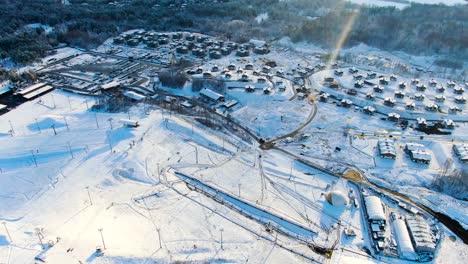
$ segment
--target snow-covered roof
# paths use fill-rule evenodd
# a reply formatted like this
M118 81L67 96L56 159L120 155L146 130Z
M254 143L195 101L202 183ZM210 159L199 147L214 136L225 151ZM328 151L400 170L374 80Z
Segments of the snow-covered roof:
M380 139L378 142L379 151L381 155L384 154L396 156L397 153L396 152L394 144L394 141L390 139Z
M120 119L119 122L124 125L129 126L138 126L138 121L127 119Z
M205 96L213 100L217 101L223 98L224 98L224 96L211 90L212 89L203 88L200 92L200 94Z
M420 124L426 124L427 123L426 119L422 117L418 117L417 119L417 123Z
M386 220L381 201L379 197L375 196L366 196L365 199L366 209L369 220Z
M194 106L194 105L187 101L185 101L180 104L183 106L189 108Z
M132 91L125 91L127 92L122 93L126 96L132 99L139 101L145 98L145 96Z
M249 42L251 44L257 47L261 47L266 45L266 41L254 39L250 39Z
M43 86L38 89L36 89L27 93L23 95L24 98L29 100L30 99L39 95L47 92L53 89L53 87L49 85L45 85L47 86Z
M454 121L450 119L444 119L443 122L444 125L449 126L453 126L454 125Z
M226 108L230 108L238 104L238 101L236 100L231 100L223 104Z
M377 110L373 107L371 106L365 106L364 109L365 110L372 112L375 112Z
M111 81L111 82L101 85L101 88L105 90L108 89L112 88L117 87L120 85L120 82L116 81Z
M45 83L39 83L29 86L26 88L18 92L17 94L24 95L40 88L41 87L45 86Z
M379 150L381 155L387 155L396 156L396 152L395 149L390 148L386 147L388 148L380 148L380 150Z
M460 156L467 156L468 154L468 144L455 144L457 145L453 145L453 148L456 154Z
M421 144L417 143L407 143L405 147L408 151L421 151L425 150L425 146Z
M395 219L393 222L394 231L395 233L399 251L403 257L408 257L412 256L415 252L412 244L411 239L404 221L400 219Z
M425 108L426 107L427 108L438 108L438 105L436 104L431 102L431 103L426 104Z
M383 139L379 139L379 141L377 142L381 143L390 144L394 144L394 140L393 139L385 138Z
M432 233L428 224L424 220L419 217L411 217L406 219L407 225L414 242L414 247L417 249L415 250L433 251L435 250L436 245L433 240Z
M427 152L425 150L421 151L422 150L417 150L415 151L411 151L411 154L413 159L422 160L430 161L431 159L431 155Z

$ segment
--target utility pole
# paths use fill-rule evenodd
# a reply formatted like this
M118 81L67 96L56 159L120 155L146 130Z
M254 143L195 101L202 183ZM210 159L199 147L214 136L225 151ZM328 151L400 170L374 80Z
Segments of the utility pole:
M225 139L223 134L222 139L222 148L224 152L225 149Z
M13 137L14 132L15 134L14 130L11 120L8 121L10 125L10 132Z
M2 224L3 224L8 237L10 241L10 243L13 243L13 241L10 234L8 228L7 230L6 222L2 222Z
M108 120L110 125L110 129L113 130L113 126L112 123L113 119L110 117Z
M34 150L31 150L32 155L33 159L34 162L36 167L38 167L37 161L34 153Z
M51 92L51 96L53 104L53 108L56 108L56 105L55 100L53 95Z
M99 128L99 125L96 112L94 113L95 119L95 120L97 128Z
M160 165L158 162L157 165L158 175L159 183L161 183L160 172Z
M290 181L292 177L293 167L294 161L292 161L291 164L290 171L290 175L289 179Z
M224 250L223 243L223 234L222 236L224 229L220 229L220 234L221 238L220 243L221 241L221 249Z
M73 160L74 157L70 143L71 142L67 142L67 143L69 150L70 154Z
M89 186L86 186L88 197L90 204L91 205L93 205L93 203L90 195Z
M35 118L35 122L39 132L41 133L41 130L39 125L38 122L37 118Z
M104 250L106 249L106 248L103 235L102 230L103 232L103 228L99 228L98 230L100 233L103 246Z
M70 100L70 96L67 96L69 104L70 110L72 110L71 101Z
M69 128L67 120L65 116L62 118L64 118L65 124L67 128L67 131L69 131Z
M159 243L160 248L159 246L160 250L162 247L161 237L160 233L160 229L158 228L157 228Z
M88 100L86 98L85 102L87 109L88 111L89 109Z
M53 129L54 133L54 135L57 135L57 133L55 129L55 124L54 124L50 127Z
M238 186L239 197L241 197L241 183L239 183Z
M42 234L40 229L38 228L35 229L35 230L42 248L43 249L45 249L45 247L42 240Z
M109 135L108 133L107 135L108 143L112 154L113 151L113 148L110 136Z

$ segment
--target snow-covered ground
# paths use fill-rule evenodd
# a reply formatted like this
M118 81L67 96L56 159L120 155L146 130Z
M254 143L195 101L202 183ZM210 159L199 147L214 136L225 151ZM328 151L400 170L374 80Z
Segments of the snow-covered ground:
M43 254L49 263L126 263L190 261L201 262L286 262L292 259L296 262L304 261L285 250L272 250L276 245L258 237L243 227L248 220L203 196L190 191L174 179L167 179L169 183L161 184L158 175L158 166L162 171L167 165L195 164L195 149L201 165L228 158L228 152L237 150L234 146L196 127L192 133L191 123L171 116L166 123L157 110L146 116L141 108L133 107L130 112L131 118L140 120L141 126L135 129L123 127L118 123L119 118L126 118L127 114L92 113L86 108L86 98L61 92L54 92L42 98L23 104L14 111L0 117L1 145L0 151L2 172L0 176L0 217L9 231L9 237L2 231L0 238L0 259L6 263L31 263L35 255ZM55 241L55 246L42 251L36 232L37 228L43 229L43 242ZM97 257L94 253L97 245L101 246L100 227L104 237L106 248L104 257ZM257 233L269 236L260 225L252 221L247 227ZM38 104L39 100L48 103L53 94L56 109ZM13 120L14 135L10 136L7 132L10 128L8 120ZM50 124L55 124L57 135L53 134ZM110 117L114 120L112 131L109 122ZM159 245L158 231L161 236L162 249ZM65 117L69 128L69 132L64 124ZM221 231L222 237L224 251L221 247ZM35 167L33 154L37 163Z
M151 106L147 115L143 105L133 104L128 112L110 113L89 110L95 103L95 98L55 91L24 104L0 117L0 220L6 224L0 228L0 263L31 263L35 256L44 256L48 263L169 263L177 262L212 263L309 263L311 258L321 262L344 263L379 263L380 256L370 257L366 252L371 246L362 204L356 208L350 203L342 207L332 206L325 197L329 191L338 191L349 197L361 194L354 184L309 167L276 150L260 150L256 144L250 145L227 131L216 131L203 126L190 117L169 113ZM242 69L250 81L238 82L241 75L234 69L225 94L227 100L238 100L238 105L223 113L262 138L274 139L294 131L306 122L312 121L296 134L274 143L281 148L330 170L341 173L348 168L359 170L371 181L398 191L429 207L438 209L467 226L466 203L430 190L429 185L452 154L452 142L466 142L466 125L458 122L451 136L425 135L410 127L405 130L386 120L386 115L364 115L360 107L343 108L331 99L328 103L316 102L318 91L328 89L322 85L323 77L334 74L330 71L320 71L311 77L311 94L309 98L300 99L293 90L301 86L290 81L298 70L318 65L322 50L305 44L295 45L284 39L268 54L239 58L232 54L201 66L206 73L215 65L222 69L233 63L240 69L251 63L259 72L266 61L274 61L278 65L264 83L250 70ZM48 63L74 56L49 68L63 74L90 80L94 77L92 71L82 71L80 66L118 64L118 58L108 58L67 48L43 61ZM442 264L446 254L453 263L462 262L465 245L459 240L453 241L442 227L445 236L434 261ZM295 225L315 232L312 245L330 247L338 241L330 261L293 237ZM425 144L432 158L431 165L414 164L402 149L408 141ZM376 147L377 139L390 136L396 139L397 160L379 158ZM97 50L104 52L118 48L120 56L142 56L148 49L115 46L108 41ZM189 81L182 89L159 87L165 91L197 100L199 92L193 90ZM345 75L337 79L342 87L353 86L352 78L345 67ZM136 128L123 127L118 121L123 118L138 120L140 125ZM143 85L147 85L154 74L147 69L138 73ZM383 199L388 211L404 212L391 199ZM284 226L269 232L268 220ZM349 238L342 234L344 228L353 230L357 235ZM95 254L96 246L106 247L103 257ZM39 238L55 246L41 249ZM431 115L420 108L416 113L431 120ZM285 78L273 76L278 68L285 72ZM245 91L244 85L252 85L257 88L251 93ZM385 262L408 263L408 261L383 258ZM284 81L285 91L274 86L279 81ZM435 95L429 86L427 103ZM466 107L462 108L459 118L466 118ZM178 176L174 171L188 175L192 180ZM389 93L397 89L393 83L388 87ZM451 247L456 248L456 256L447 251ZM264 87L272 88L268 95L263 92ZM363 66L362 72L375 69ZM464 168L457 160L453 166ZM388 241L393 238L387 229ZM448 81L438 78L439 84Z

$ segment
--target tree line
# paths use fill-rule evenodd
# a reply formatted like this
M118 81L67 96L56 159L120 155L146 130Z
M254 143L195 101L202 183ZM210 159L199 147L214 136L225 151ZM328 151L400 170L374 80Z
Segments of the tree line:
M307 41L327 47L333 48L340 37L344 27L349 21L353 22L344 46L350 46L362 43L390 51L399 50L418 55L443 55L445 65L460 65L452 62L453 59L468 60L468 5L453 6L413 4L402 10L392 7L362 7L340 0L291 0L287 1L271 0L164 0L160 1L142 0L113 1L107 0L72 0L70 5L64 5L58 0L0 0L0 59L9 57L18 63L28 63L47 54L47 51L61 43L90 48L97 46L106 39L126 30L138 28L162 31L182 30L193 31L222 36L240 42L253 38L276 39L287 35L294 41ZM39 23L53 27L53 32L47 32L41 28L28 28L24 26L33 23ZM261 13L268 13L268 19L259 23L254 19Z

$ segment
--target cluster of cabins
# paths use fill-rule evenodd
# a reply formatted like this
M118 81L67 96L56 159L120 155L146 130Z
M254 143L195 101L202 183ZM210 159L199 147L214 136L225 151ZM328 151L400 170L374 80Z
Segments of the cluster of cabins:
M406 143L404 150L408 154L412 161L419 163L423 163L428 164L431 162L431 155L423 144L415 143ZM394 140L389 138L379 139L377 145L380 157L385 158L392 159L396 159L397 153ZM468 144L454 144L452 147L454 153L462 163L468 162Z
M178 32L172 33L161 33L141 31L136 31L131 34L125 34L113 39L115 44L122 44L130 46L136 46L141 43L145 44L148 48L156 48L163 45L168 45L175 49L176 53L181 54L191 54L194 56L201 58L208 56L213 59L217 59L235 52L236 56L243 57L249 56L251 52L258 54L265 54L269 53L269 49L265 42L253 40L245 44L238 44L233 42L216 39L204 35Z
M424 254L431 255L435 252L436 244L436 239L434 233L428 223L422 218L416 215L409 216L404 219L400 218L396 218L394 213L391 213L392 225L400 255L402 257L408 259L416 259L417 254L424 255ZM377 252L382 251L385 247L387 219L384 207L380 198L376 196L365 196L364 200L366 208L366 215L370 229L370 233L374 242L374 246Z
M395 147L395 143L394 140L386 138L384 139L380 139L378 142L378 147L380 156L384 158L395 159L397 154Z
M234 64L229 64L226 68L220 69L220 67L216 65L212 66L210 70L205 70L201 67L194 69L189 69L186 73L192 76L192 79L204 80L216 78L216 79L225 81L246 82L255 82L261 84L267 83L267 78L272 78L273 76L271 73L271 66L265 65L260 69L262 70L254 69L253 63L248 63L243 67L238 67ZM278 80L276 84L279 90L284 90L285 88L283 81Z
M440 110L440 104L443 104L446 99L445 92L450 89L454 92L453 101L457 104L465 104L467 99L463 96L465 89L468 89L468 83L458 84L454 81L448 81L444 86L438 83L435 79L431 79L427 84L418 79L412 79L411 84L401 81L398 84L398 90L394 91L393 96L387 96L383 98L383 104L389 107L393 107L397 104L397 99L402 99L407 97L413 100L405 102L405 109L411 111L416 109L416 102L423 102L426 98L426 90L431 87L437 93L432 100L424 105L424 109L429 112L436 112ZM368 72L364 75L354 68L350 68L348 73L352 74L354 81L354 87L347 89L346 93L353 96L357 95L359 90L366 86L371 87L372 91L365 94L365 99L374 101L378 94L382 94L387 91L386 86L393 82L397 82L399 77L392 75L389 78L383 75L379 75L374 72ZM332 88L338 89L339 85L334 77L328 76L324 78L323 85ZM454 114L461 111L460 107L456 105L448 106L448 112ZM342 69L337 69L333 71L335 76L343 76L344 72ZM415 93L411 93L411 97L407 95L406 91L410 86L414 86ZM372 111L367 111L367 113L372 114Z
M429 164L431 160L431 156L429 152L427 151L425 146L421 144L417 143L407 143L405 146L405 151L409 156L413 162L428 164Z
M416 216L412 216L405 219L399 218L394 219L392 223L399 250L400 256L407 259L416 259L416 254L427 255L433 255L435 251L436 247L436 240L434 235L430 227L425 220L420 217Z
M268 61L260 68L256 69L252 63L246 63L242 67L232 63L222 69L216 65L211 66L211 69L205 69L202 67L187 70L187 73L191 75L194 83L199 81L203 85L192 86L192 91L198 91L201 87L205 87L199 91L200 97L205 103L216 104L225 101L225 97L215 88L209 88L213 80L219 81L223 82L223 89L242 89L247 93L252 93L260 89L265 95L272 93L273 89L283 92L286 90L285 80L279 76L275 77L272 73L272 67L275 62ZM221 106L227 109L231 108L239 102L235 100L228 101Z
M413 162L429 164L431 160L431 155L426 149L424 145L416 143L407 143L405 146L405 151L410 157ZM379 140L377 146L378 146L379 154L382 158L396 159L397 153L394 140L386 138Z

